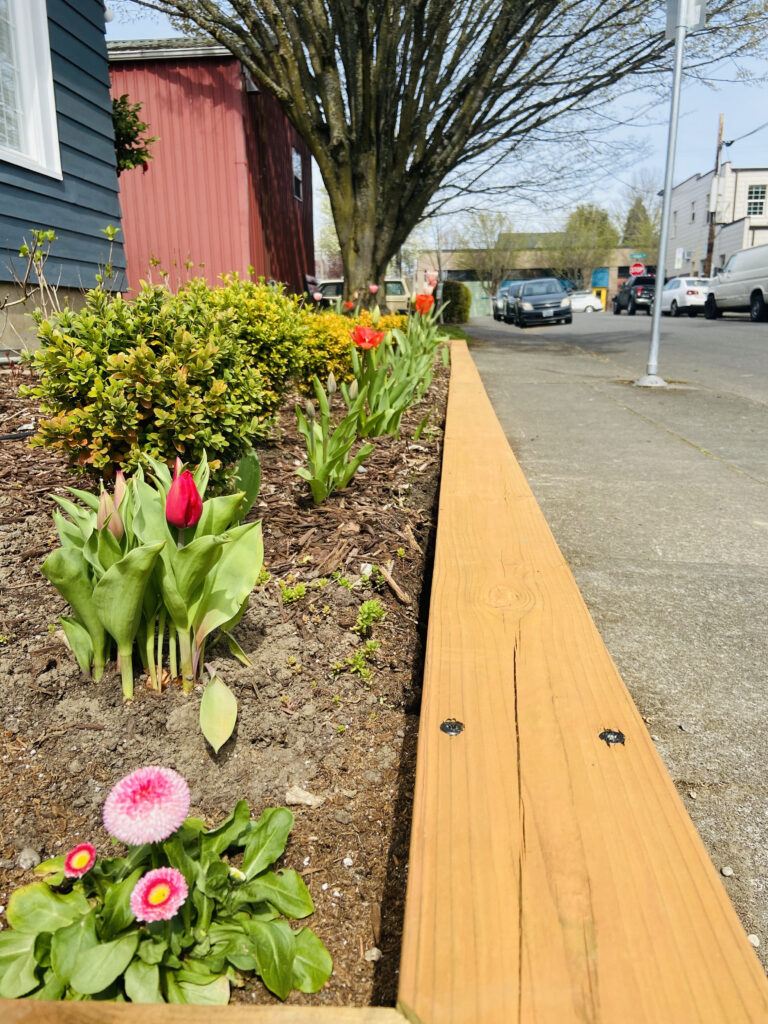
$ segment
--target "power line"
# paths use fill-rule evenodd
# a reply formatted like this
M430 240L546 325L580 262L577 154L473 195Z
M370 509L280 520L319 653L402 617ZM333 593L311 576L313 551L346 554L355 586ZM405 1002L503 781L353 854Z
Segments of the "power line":
M765 123L752 130L745 134L732 140L723 142L723 146L726 147L730 146L739 141L750 136L767 127L768 127L768 122Z

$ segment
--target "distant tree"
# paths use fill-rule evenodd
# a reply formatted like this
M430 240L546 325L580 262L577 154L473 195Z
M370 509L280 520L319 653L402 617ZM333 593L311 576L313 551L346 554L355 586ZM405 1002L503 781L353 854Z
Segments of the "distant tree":
M619 82L624 91L668 77L673 43L665 37L664 4L659 0L640 4L629 0L435 0L193 0L135 0L141 6L170 15L182 29L211 37L231 51L250 72L257 86L273 95L312 153L327 188L342 253L346 291L365 290L370 281L381 283L388 263L447 188L465 193L487 189L488 174L506 160L510 173L504 189L520 184L519 162L541 143L543 164L556 143L596 127L601 107L616 97ZM706 31L693 35L688 48L687 75L705 76L714 60L766 53L765 0L709 0Z
M649 210L645 199L640 194L634 193L634 197L625 219L620 243L645 254L644 259L649 265L656 265L660 232L660 211L658 202Z
M112 102L113 109L112 113L117 171L118 175L127 170L142 166L145 173L148 168L148 161L152 159L150 146L160 140L156 137L150 137L145 134L149 128L148 124L140 120L141 103L131 103L126 93L118 98L114 98Z
M584 288L589 288L593 271L607 263L612 249L618 245L620 234L606 211L589 203L577 207L569 216L562 234L547 255L553 270L562 276L572 278Z
M476 271L479 280L488 296L495 294L503 280L510 276L510 272L515 268L520 249L513 231L511 217L501 212L486 209L466 215L463 224L458 230L458 250L454 256L458 269Z

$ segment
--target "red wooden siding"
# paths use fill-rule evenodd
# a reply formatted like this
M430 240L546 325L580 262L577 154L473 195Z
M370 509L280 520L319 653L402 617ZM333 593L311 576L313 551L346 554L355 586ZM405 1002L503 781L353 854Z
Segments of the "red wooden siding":
M141 278L160 281L159 268L167 269L172 288L193 276L203 276L214 285L220 274L236 271L245 276L252 265L256 274L286 282L292 289L301 290L303 274L313 270L311 173L308 150L270 96L246 93L239 63L231 57L181 58L112 62L112 95L127 93L132 102L142 102L141 118L149 124L150 134L158 136L146 174L139 169L123 172L120 182L129 286L135 291ZM302 203L292 197L291 145L303 154L305 194ZM160 259L160 267L151 267L151 259ZM188 270L184 265L188 259L195 265Z

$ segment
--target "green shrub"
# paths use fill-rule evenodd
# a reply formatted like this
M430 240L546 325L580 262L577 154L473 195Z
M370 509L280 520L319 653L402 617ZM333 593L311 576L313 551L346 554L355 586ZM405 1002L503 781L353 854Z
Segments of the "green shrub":
M269 416L275 404L234 316L226 315L211 297L211 291L196 284L173 297L165 288L146 285L131 303L98 290L90 291L82 311L65 310L45 320L37 316L41 348L29 357L40 378L37 385L23 388L23 393L39 398L44 416L32 444L61 450L72 465L109 479L117 469L135 470L143 452L168 463L178 454L187 462L198 463L206 450L216 480L249 449L253 440L269 433Z
M308 309L305 313L306 327L304 363L299 380L300 389L306 394L313 394L313 379L315 375L322 381L326 380L332 371L338 383L345 381L351 382L353 375L350 351L352 345L350 333L356 324L372 325L371 313L363 309L355 319L329 310L318 313ZM397 328L404 331L407 326L407 317L395 314L387 314L380 317L377 327L381 330L387 331Z
M463 282L452 280L443 281L442 301L447 304L443 314L444 322L457 324L466 323L469 318L472 297L470 291Z
M305 342L307 334L307 315L300 306L298 298L284 294L281 285L268 285L261 278L257 283L242 280L235 274L225 276L221 287L210 289L203 280L197 279L184 286L179 293L180 300L186 295L203 303L208 302L219 319L245 344L249 358L257 367L262 377L265 389L261 399L263 411L267 414L273 414L280 408L286 390L293 381L300 378L305 358Z

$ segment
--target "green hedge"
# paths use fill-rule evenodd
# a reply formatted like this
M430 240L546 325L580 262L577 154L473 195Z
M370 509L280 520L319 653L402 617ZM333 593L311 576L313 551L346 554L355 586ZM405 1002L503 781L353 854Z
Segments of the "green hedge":
M443 319L447 323L459 324L466 323L469 318L472 298L471 293L463 282L452 280L443 281L442 300L446 305L443 315Z

